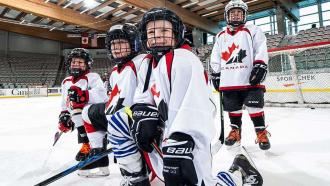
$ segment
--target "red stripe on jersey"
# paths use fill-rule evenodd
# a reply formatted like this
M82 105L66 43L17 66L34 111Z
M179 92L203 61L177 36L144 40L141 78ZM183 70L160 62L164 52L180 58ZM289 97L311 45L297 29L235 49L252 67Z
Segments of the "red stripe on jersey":
M251 118L258 117L263 117L264 116L264 112L263 111L261 112L249 114Z
M166 65L168 77L170 84L170 92L171 90L171 72L172 66L174 55L174 53L172 49L171 51L165 54ZM185 44L184 44L179 48L185 49L190 51L193 49L189 46L191 45Z
M207 71L204 70L204 75L206 82L207 85L208 83L208 76Z
M216 37L219 37L226 32L224 31L226 30L222 31L219 33L218 33Z
M192 51L192 50L191 46L187 44L183 44L180 48L190 50L188 51Z
M256 86L249 85L245 85L243 86L236 86L224 87L220 87L220 88L221 91L232 90L248 89L253 88L260 88L265 89L265 86L263 85L254 85Z
M93 125L85 121L83 121L83 124L87 133L97 132L96 131L96 130Z
M264 64L266 63L262 60L256 60L253 62L253 66L255 64Z
M169 51L171 52L166 53L165 57L166 61L166 65L168 77L170 83L171 85L171 70L173 61L173 57L174 57L173 51Z
M118 66L116 66L113 68L111 73L115 71L119 72L117 73L120 74L126 67L130 67L133 71L136 77L137 75L137 73L135 65L133 62L134 61L130 61L126 62L119 70Z
M112 69L111 73L110 74L111 77L112 72L117 71L118 67L116 66L115 65Z
M87 89L85 92L85 96L87 97L85 97L88 103L89 100L89 91Z
M242 113L235 113L229 112L229 116L236 117L241 117L242 115Z
M87 74L89 73L89 70L86 70L82 75L76 78L72 77L72 80L73 84L74 84L80 80L84 79L85 80L87 81L87 85L88 83L88 79L86 75Z
M85 72L85 73L80 76L76 78L75 78L72 76L69 77L65 79L64 80L62 84L64 84L68 81L70 81L74 84L80 80L84 79L85 80L86 80L88 84L88 79L86 75L86 74L90 72L88 71Z
M234 30L233 31L229 31L231 30L227 27L227 33L232 36L241 31L245 31L246 32L252 37L250 32L247 28L243 27L246 25L242 25L240 26Z
M69 77L65 79L63 79L65 80L61 83L64 84L68 81L71 81L72 83L72 77Z

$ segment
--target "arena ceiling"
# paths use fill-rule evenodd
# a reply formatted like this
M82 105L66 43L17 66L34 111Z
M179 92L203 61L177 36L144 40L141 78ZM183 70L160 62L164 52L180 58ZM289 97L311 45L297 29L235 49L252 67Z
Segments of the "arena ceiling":
M80 41L75 38L68 38L67 33L81 33L85 32L92 33L103 33L107 31L111 25L125 22L138 23L145 11L154 7L167 7L178 14L189 28L199 28L207 32L215 34L219 31L219 22L223 20L224 7L230 0L0 0L0 29L25 34L44 38L72 43L79 43ZM290 9L295 6L299 0L244 0L248 5L250 14L278 7L279 6L284 9L286 13L290 14Z

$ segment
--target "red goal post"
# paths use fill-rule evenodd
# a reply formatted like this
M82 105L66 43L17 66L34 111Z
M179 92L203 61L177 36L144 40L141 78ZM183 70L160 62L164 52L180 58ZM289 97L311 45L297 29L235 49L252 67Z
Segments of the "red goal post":
M270 59L269 62L269 72L265 81L266 88L265 99L266 104L273 106L311 107L330 107L330 41L323 41L325 42L320 42L308 44L292 45L284 47L270 49L268 50Z

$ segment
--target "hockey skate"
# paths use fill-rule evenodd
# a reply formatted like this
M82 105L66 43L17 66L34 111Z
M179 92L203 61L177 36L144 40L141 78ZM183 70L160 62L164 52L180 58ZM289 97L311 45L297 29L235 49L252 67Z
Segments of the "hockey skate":
M240 171L242 175L243 185L258 186L262 186L263 184L263 179L261 175L253 164L253 163L249 161L247 157L242 154L238 154L235 158L233 163L229 170L229 172L233 173L234 172L239 170Z
M270 136L270 133L266 130L265 129L263 130L256 132L257 134L257 138L255 142L255 143L259 143L259 148L263 150L268 150L270 147L271 146L269 141L268 136Z
M140 172L134 173L130 173L125 170L121 168L120 170L123 177L123 180L121 181L120 186L150 186L149 177L147 175L145 170L143 168Z
M88 156L90 149L91 149L89 143L83 143L81 148L77 154L75 158L77 162L78 161L82 161L85 160Z
M225 140L225 144L228 148L232 148L235 147L240 146L241 134L241 130L239 129L232 129L229 134L227 138Z
M110 174L108 166L109 166L109 159L107 155L99 160L83 168L78 171L78 175L84 177L93 178L98 177L102 177L109 176ZM94 148L90 150L88 157L91 157L104 151L106 150L103 148Z

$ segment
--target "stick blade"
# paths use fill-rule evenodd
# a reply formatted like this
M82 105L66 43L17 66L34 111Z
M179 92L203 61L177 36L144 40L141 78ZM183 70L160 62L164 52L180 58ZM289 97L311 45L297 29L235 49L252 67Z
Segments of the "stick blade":
M61 130L61 132L57 131L54 136L54 141L53 146L56 144L60 137L63 133Z

